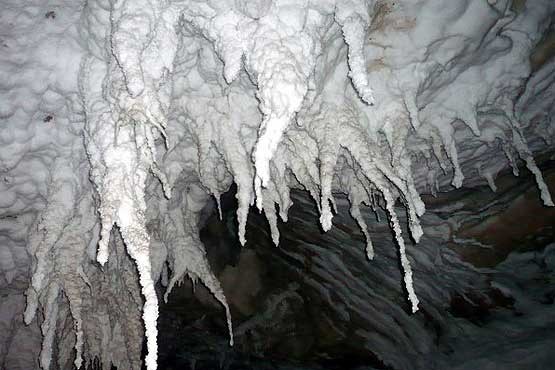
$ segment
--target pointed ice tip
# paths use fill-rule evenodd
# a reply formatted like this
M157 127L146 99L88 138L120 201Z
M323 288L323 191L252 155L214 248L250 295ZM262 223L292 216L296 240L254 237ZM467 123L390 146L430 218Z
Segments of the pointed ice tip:
M367 91L361 96L364 102L366 102L368 105L373 106L375 105L375 101L372 90L370 88L369 91Z
M423 232L422 228L419 223L416 222L412 224L410 228L411 234L416 244L418 244L424 232Z
M171 189L164 189L164 194L167 200L168 198L168 200L171 199L172 194L171 193Z
M415 244L418 244L420 241L422 234L415 234L415 232L413 236Z
M458 167L456 168L455 169L455 174L451 183L455 188L459 189L462 185L464 178L464 176Z
M418 303L416 303L412 305L412 312L413 314L417 312L419 310Z
M104 266L108 259L108 254L103 251L103 250L99 250L97 254L97 259L96 257L97 262L101 265L102 268ZM100 249L100 247L98 248Z
M323 231L326 232L330 230L332 226L332 216L331 212L327 211L327 212L324 211L320 217L320 221Z
M262 183L262 179L257 175L255 179L255 188L256 206L260 213L263 211L263 205L262 188L263 184Z
M263 211L263 201L261 197L257 197L256 204L257 210L258 208L259 213L262 213Z

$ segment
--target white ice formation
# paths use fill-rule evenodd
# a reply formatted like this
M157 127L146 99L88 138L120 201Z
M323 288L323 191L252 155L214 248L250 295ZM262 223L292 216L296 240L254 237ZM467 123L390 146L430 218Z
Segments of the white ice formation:
M419 309L406 243L394 206L399 200L407 209L410 234L417 243L423 232L418 219L426 211L419 193L445 189L446 172L458 188L466 176L472 183L483 179L495 190L494 175L521 158L534 175L545 206L554 205L532 154L553 141L553 59L533 66L529 58L553 21L554 1L416 0L90 0L80 3L68 0L32 1L1 0L0 23L0 127L1 201L1 215L39 215L6 222L5 230L29 230L27 251L33 258L25 321L31 322L38 307L43 307L41 367L50 368L55 330L62 310L70 310L75 331L76 367L95 358L122 368L139 369L142 327L138 319L142 312L148 352L145 360L148 370L156 369L158 302L154 285L161 277L169 292L186 275L202 281L225 307L231 335L230 313L220 284L210 269L198 235L200 211L213 195L217 200L234 182L237 186L239 240L244 245L248 208L255 204L268 218L274 244L279 244L278 216L286 222L291 188L305 188L317 202L323 231L332 228L334 192L348 193L352 213L367 239L367 257L373 259L372 241L360 211L360 205L386 208L399 251L412 312ZM136 272L123 256L125 250L135 263L140 285L134 279ZM58 351L58 363L73 356L68 352ZM15 271L15 265L2 261L4 271ZM26 238L12 236L9 245L20 243Z

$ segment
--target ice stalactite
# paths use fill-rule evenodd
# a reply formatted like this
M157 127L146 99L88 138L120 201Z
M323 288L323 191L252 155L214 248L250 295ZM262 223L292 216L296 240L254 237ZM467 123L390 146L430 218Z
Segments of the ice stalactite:
M366 32L369 26L368 8L370 4L364 1L350 1L339 1L337 5L337 11L335 17L338 23L341 25L345 41L348 46L348 61L350 69L349 74L355 88L363 101L370 105L374 105L374 94L368 80L365 53L365 46Z
M207 287L217 300L221 303L225 310L231 345L233 345L233 334L230 310L219 282L213 273L207 259L202 243L199 238L199 220L200 212L210 198L199 185L189 185L188 190L176 193L174 199L165 203L160 213L164 215L160 232L162 241L168 247L168 257L171 276L163 299L167 301L173 287L187 275L194 281L198 279Z
M158 303L151 271L150 250L150 238L146 229L146 216L145 189L147 177L150 171L159 177L168 196L169 191L167 182L156 164L156 148L153 130L157 130L164 136L168 98L168 87L164 86L170 73L178 42L174 27L177 22L177 15L164 3L157 1L124 1L112 10L111 17L112 22L111 45L114 55L107 67L103 62L90 57L84 61L81 73L81 86L86 116L86 146L91 166L91 177L99 196L99 210L101 222L101 237L98 248L97 260L103 266L108 260L110 234L114 224L118 226L130 256L136 262L142 293L144 297L143 316L146 332L148 353L145 359L148 370L155 369L157 365L157 329ZM97 81L106 81L102 85Z
M103 266L109 258L109 243L111 231L114 224L118 226L129 253L135 262L139 273L142 292L145 299L143 314L146 330L148 353L146 360L148 369L156 368L156 320L158 313L158 304L151 273L149 246L149 237L146 230L144 190L146 178L150 168L152 155L148 146L145 131L151 128L144 123L134 122L133 118L124 115L117 118L117 124L111 114L111 107L97 96L93 96L93 91L90 79L84 89L86 112L87 151L91 165L91 175L100 199L101 236L98 249L97 260ZM91 65L87 63L83 74L91 73Z
M520 131L516 127L513 131L513 140L514 146L522 160L524 160L529 171L533 174L537 184L538 188L540 191L540 195L544 205L553 207L555 204L554 204L549 191L541 173L538 167L528 146L525 142Z
M366 255L369 260L374 260L374 249L368 229L360 210L360 205L365 201L358 198L359 194L353 189L349 194L349 201L351 205L350 210L351 216L355 219L361 230L366 240Z
M40 216L31 236L31 250L36 257L36 261L33 265L33 276L27 292L27 305L24 317L27 325L34 319L39 304L45 308L45 318L41 327L44 338L40 358L40 364L43 369L49 369L52 359L52 354L59 316L59 307L65 298L69 306L69 310L74 322L75 344L76 353L74 363L77 368L81 366L83 358L83 324L81 291L87 287L88 281L81 264L87 261L87 253L83 246L87 245L90 234L81 230L93 231L96 221L93 214L87 214L92 205L91 189L85 185L86 177L75 176L79 171L72 171L73 164L68 160L59 159L53 166L46 207ZM85 159L82 152L76 156L81 156L81 165Z
M390 192L386 189L381 189L385 200L387 209L391 220L391 224L394 231L396 240L399 247L401 263L404 273L404 281L408 294L408 298L411 304L411 308L413 313L417 311L418 309L419 300L414 290L412 271L409 260L408 260L404 241L402 236L401 229L397 216L394 209L394 200Z
M301 109L302 102L307 92L307 80L314 67L315 55L319 49L308 32L301 32L300 25L288 23L283 15L274 21L261 24L254 37L253 44L247 55L247 70L254 76L258 90L257 94L260 101L260 108L264 117L259 129L259 137L253 153L256 172L255 179L255 187L257 206L261 211L263 207L262 187L266 187L270 178L270 161L274 155L285 131L297 112Z

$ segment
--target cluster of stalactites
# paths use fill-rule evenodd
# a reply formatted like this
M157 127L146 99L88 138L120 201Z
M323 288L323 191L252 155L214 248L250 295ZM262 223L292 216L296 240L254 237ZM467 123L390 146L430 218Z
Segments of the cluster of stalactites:
M420 113L414 98L381 116L367 113L384 102L376 101L366 69L365 42L370 20L371 1L309 1L299 5L294 1L214 1L173 4L159 0L119 1L111 10L108 60L86 57L81 67L80 84L86 116L85 142L93 180L98 196L102 231L96 260L103 265L109 260L109 238L114 225L118 226L130 256L135 260L144 299L143 316L147 340L146 369L153 370L157 367L156 321L159 308L153 281L159 278L152 265L152 241L147 229L145 191L148 174L153 173L162 183L166 197L170 197L170 184L157 163L155 136L158 131L166 140L166 146L177 145L166 138L166 120L170 107L175 58L179 48L178 22L185 22L203 35L223 62L223 76L230 85L245 72L253 83L261 118L251 146L242 135L241 125L215 109L226 121L211 131L197 122L190 123L190 132L198 137L198 149L199 171L200 181L219 199L223 182L228 187L227 170L238 185L239 241L244 244L248 208L255 203L268 219L274 243L279 244L278 215L285 222L290 205L289 188L301 184L317 202L323 231L331 229L334 205L333 190L349 194L351 213L367 239L366 254L370 260L374 255L370 234L359 205L382 206L386 210L399 248L405 283L413 312L419 308L412 282L412 273L399 220L395 211L395 202L400 199L408 211L410 233L417 243L423 232L418 220L425 210L416 188L411 167L411 152L407 146L410 122L418 133L441 144L431 146L439 159L442 149L454 166L453 185L461 187L463 176L458 161L454 130L450 123L431 118L438 111L451 111L447 101L443 106L429 105ZM206 200L196 188L183 195L184 205L159 206L169 265L173 272L166 297L174 285L186 275L201 279L225 307L230 331L229 310L221 287L210 270L198 233L199 208ZM311 84L323 47L321 36L332 24L340 28L346 50L346 69L336 68L350 78L355 91L340 102L309 97ZM553 204L515 118L509 118L512 146L536 177L545 205ZM464 120L476 135L484 135L467 109L452 118ZM82 321L78 307L71 307L77 330L77 353L80 354ZM211 164L218 168L221 161L224 165L223 176L208 180ZM212 155L212 144L216 144L218 153ZM45 332L51 333L52 327L45 327Z
M107 12L102 8L90 10L87 14L92 17L109 17L110 23L108 60L98 59L90 55L84 57L80 72L80 91L85 112L85 145L91 169L91 178L98 194L98 205L101 227L96 259L103 267L109 259L109 243L113 226L117 224L128 253L137 267L144 302L142 315L147 343L146 368L152 370L157 368L157 332L158 302L153 282L160 277L153 273L151 239L147 229L145 191L148 174L152 173L162 184L165 196L170 197L170 188L166 178L156 162L156 150L155 137L156 132L165 138L166 118L169 104L173 63L178 44L178 36L175 29L180 13L166 2L154 0L122 1ZM183 248L182 241L171 240L177 244L170 247L174 275L169 288L186 273L195 278L200 278L222 303L226 309L231 336L231 323L229 310L220 286L211 271L197 237Z
M333 190L347 193L351 201L351 211L367 240L367 257L373 258L373 249L368 228L360 212L361 203L376 207L378 197L389 214L396 240L401 250L401 260L413 311L417 306L404 242L394 209L395 202L400 199L408 209L410 234L417 243L423 232L418 220L425 210L416 188L411 167L411 155L419 150L406 147L410 125L416 132L416 136L425 138L426 151L433 151L443 170L447 172L449 160L453 169L452 185L461 187L464 176L460 165L455 126L457 120L464 121L476 136L488 143L496 139L487 137L492 131L479 128L478 110L491 94L493 79L503 80L499 73L506 73L508 63L525 64L520 58L525 55L519 42L509 53L497 51L497 40L486 46L494 50L484 64L463 68L449 87L437 86L439 90L452 97L423 107L417 106L416 87L398 95L380 91L381 95L394 101L376 102L376 108L379 112L383 103L396 106L389 115L368 114L374 101L365 59L365 36L372 17L370 2L338 2L333 15L334 24L339 26L347 49L347 71L359 101L351 109L334 107L333 98L315 104L313 96L307 96L317 61L316 55L329 45L322 45L322 38L312 38L315 29L324 34L316 21L325 19L304 12L309 8L325 10L327 2L297 9L306 23L302 31L296 30L294 21L286 21L280 15L280 6L286 3L266 1L248 9L223 6L202 17L196 8L185 12L185 20L212 42L215 52L223 62L223 75L229 84L239 77L243 66L254 85L262 114L257 140L252 147L245 147L245 139L235 134L247 126L239 122L229 122L230 118L211 106L218 106L218 85L214 84L216 93L202 101L210 108L200 114L193 108L182 108L192 122L185 124L197 139L199 154L199 177L218 202L229 181L226 170L238 185L238 201L239 239L244 245L246 216L254 199L259 210L263 210L269 222L273 241L279 243L278 216L285 222L291 202L289 198L290 187L297 183L306 189L316 201L321 214L320 222L325 232L332 226ZM547 188L525 142L521 129L511 114L506 113L504 128L497 135L503 135L505 147L515 151L535 175L544 204L552 204ZM492 172L484 171L483 175L495 189ZM503 95L511 90L500 87L493 92ZM309 113L311 104L320 110L315 114ZM457 90L468 99L461 102ZM386 139L383 144L376 138L380 135ZM523 72L514 67L516 77ZM479 80L484 74L490 77L485 81ZM518 78L510 76L507 85ZM341 81L325 75L325 79ZM340 83L334 90L344 88ZM289 125L296 120L300 125ZM329 107L324 113L321 106ZM177 97L180 102L188 98Z
M215 197L219 207L219 197L228 187L225 173L229 171L238 186L238 201L239 241L244 245L248 210L255 200L257 208L264 212L269 222L273 241L277 245L279 241L276 206L283 221L287 220L287 211L290 205L289 191L293 177L313 195L321 212L321 226L326 231L330 229L332 222L332 183L335 173L335 166L341 146L346 148L366 178L360 188L367 196L358 203L353 203L352 212L367 238L367 256L372 259L373 253L369 233L359 211L359 204L378 193L383 194L401 252L401 258L413 311L417 310L417 299L412 286L412 273L406 256L400 227L393 209L396 199L401 197L409 209L411 234L417 242L422 234L418 219L424 212L424 206L415 188L410 172L410 162L406 153L400 154L404 137L393 139L393 125L388 126L387 136L391 141L393 161L363 148L374 144L366 135L364 125L357 124L356 117L345 118L345 125L331 124L321 127L314 125L309 135L290 126L307 100L308 87L323 47L321 35L333 25L339 25L347 51L348 73L360 101L367 106L374 104L373 92L366 72L365 47L366 33L370 23L371 3L366 1L310 2L306 7L290 1L262 1L247 5L222 3L217 6L193 6L183 10L184 22L210 40L216 53L223 62L223 75L228 85L237 79L243 67L254 84L262 115L256 142L252 148L244 148L244 140L236 134L242 129L217 109L214 97L202 100L192 91L190 99L206 102L206 109L199 113L196 107L183 108L188 119L188 131L195 133L198 150L200 180ZM308 142L313 137L317 138L316 151L311 157ZM184 96L176 96L177 105L186 107L190 104ZM299 142L294 149L289 143ZM254 168L250 168L251 152ZM348 194L355 189L344 189Z
M301 108L307 93L309 81L314 71L316 60L321 52L322 32L335 23L341 27L348 50L349 76L362 100L368 104L373 104L374 98L365 69L364 42L370 20L371 1L361 0L339 1L311 1L302 4L294 1L261 1L252 2L238 1L210 2L201 5L193 3L183 9L183 20L212 42L215 51L224 63L223 74L228 84L236 79L243 67L255 83L262 119L258 129L258 137L253 152L255 197L248 197L242 180L240 186L239 238L241 243L245 244L246 207L255 199L259 211L271 202L264 199L264 188L269 188L270 172L270 162L274 157L285 132ZM214 191L217 198L220 192Z

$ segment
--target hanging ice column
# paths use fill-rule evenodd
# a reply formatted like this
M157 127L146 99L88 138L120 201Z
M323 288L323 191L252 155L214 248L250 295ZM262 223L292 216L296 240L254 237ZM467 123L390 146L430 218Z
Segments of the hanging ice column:
M145 299L143 314L146 332L148 353L145 360L147 369L154 370L157 366L157 328L158 304L151 270L150 253L150 239L146 229L145 181L150 170L159 177L169 194L165 180L155 163L156 156L153 129L158 130L163 136L166 123L165 115L169 104L169 94L165 81L171 71L178 40L174 29L178 13L160 1L150 0L117 2L111 13L112 24L111 41L113 56L108 63L89 57L84 60L81 71L81 89L86 115L86 147L91 167L91 176L100 198L101 238L98 248L97 261L103 266L109 258L109 239L113 225L117 223L129 254L135 262L138 270L142 293Z
M268 19L258 29L249 53L247 55L247 68L254 77L258 87L258 97L260 101L260 108L264 117L259 129L259 137L254 150L254 160L256 172L255 179L255 189L257 206L261 211L263 207L262 187L266 187L270 178L270 162L284 133L294 116L300 109L307 90L308 77L314 67L315 57L315 44L309 35L303 32L299 35L296 25L282 24L278 19L274 20Z
M364 42L367 30L369 26L369 19L368 10L371 6L369 1L359 0L338 1L335 17L336 21L341 25L345 42L348 47L348 53L349 75L357 92L363 101L368 104L373 105L374 101L373 91L369 83L366 68L366 61L364 55Z

